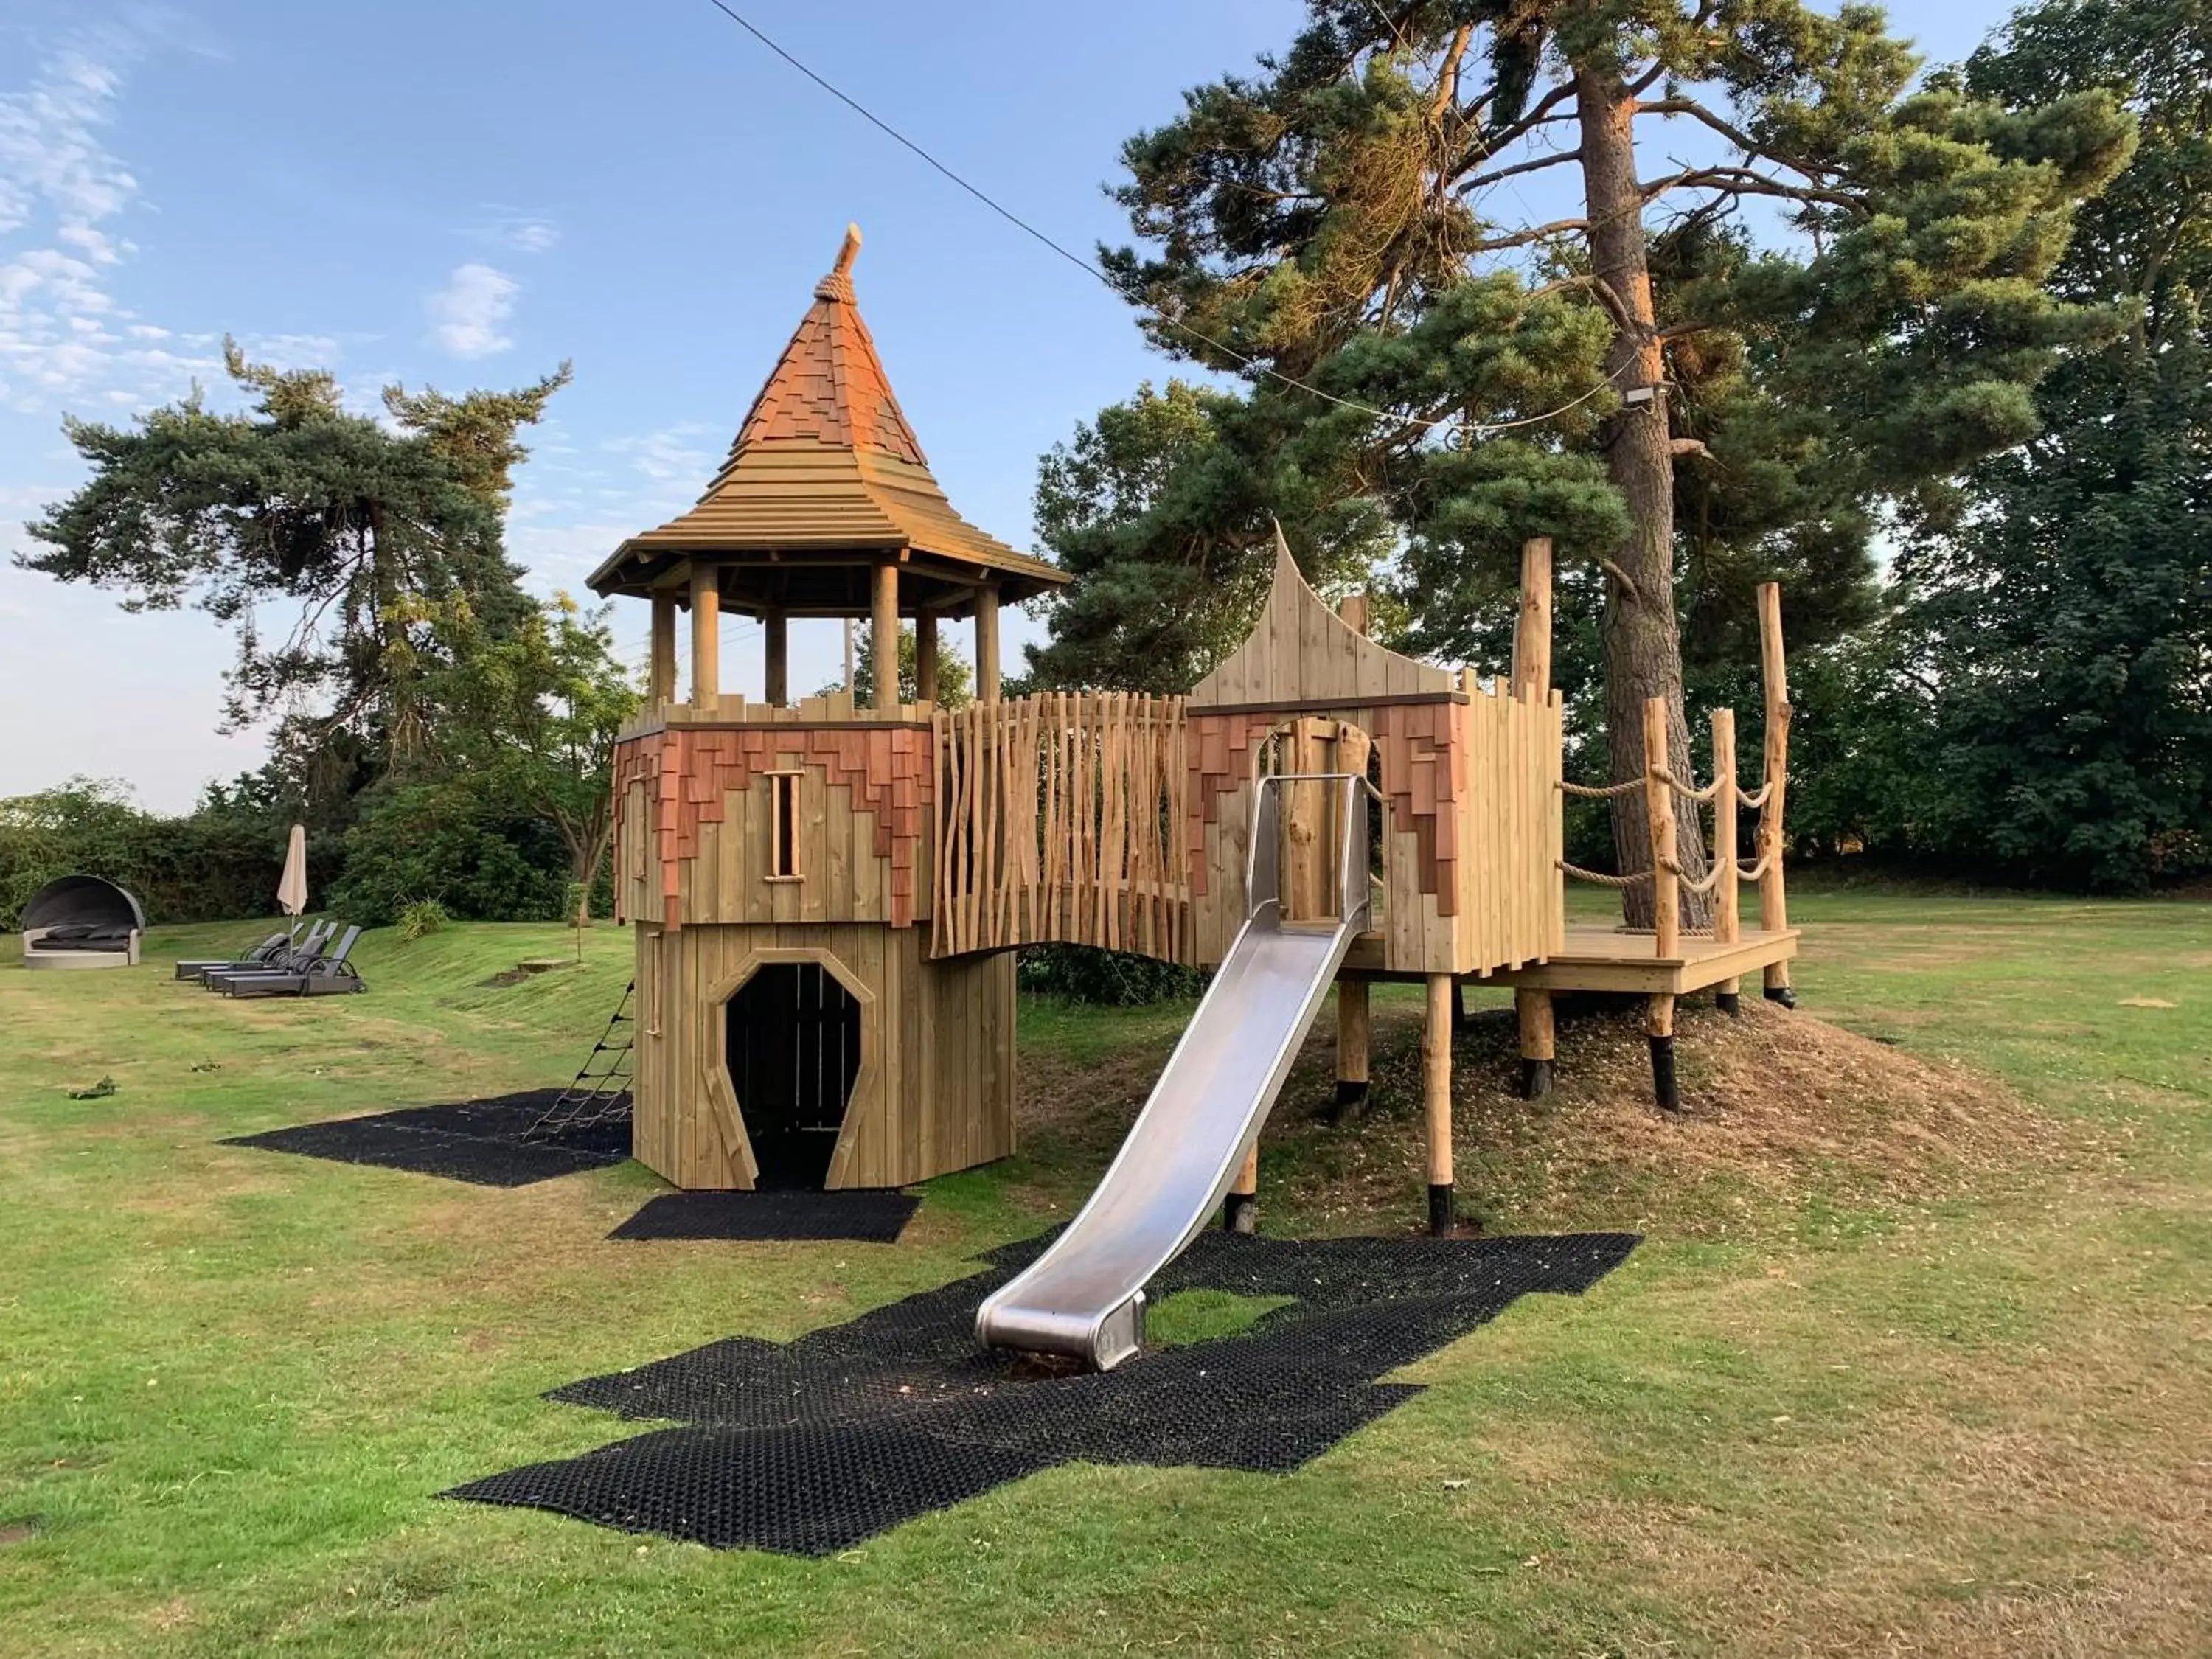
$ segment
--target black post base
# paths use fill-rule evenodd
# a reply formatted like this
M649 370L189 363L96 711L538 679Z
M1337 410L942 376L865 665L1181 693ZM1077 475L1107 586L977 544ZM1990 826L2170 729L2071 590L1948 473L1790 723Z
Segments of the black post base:
M1451 1233L1455 1226L1455 1188L1452 1183L1431 1184L1428 1190L1429 1224L1431 1233L1441 1236Z
M1256 1231L1256 1194L1231 1193L1225 1200L1224 1216L1224 1230L1231 1232L1249 1235Z
M1787 986L1776 988L1765 988L1764 994L1766 1000L1778 1004L1786 1009L1795 1010L1796 1000L1793 989Z
M1722 991L1716 993L1716 1006L1723 1013L1735 1017L1741 1017L1741 993Z
M1520 1092L1523 1099L1534 1100L1546 1097L1552 1091L1553 1081L1553 1061L1547 1059L1524 1058L1522 1062Z
M1328 1119L1334 1124L1352 1120L1361 1115L1369 1097L1370 1084L1367 1080L1339 1079L1336 1083L1334 1102Z
M1462 1028L1468 1024L1469 1017L1465 994L1465 982L1455 979L1453 988L1452 1027L1455 1030Z
M1650 1036L1650 1042L1656 1102L1661 1109L1671 1111L1681 1109L1676 1072L1674 1038L1670 1036Z

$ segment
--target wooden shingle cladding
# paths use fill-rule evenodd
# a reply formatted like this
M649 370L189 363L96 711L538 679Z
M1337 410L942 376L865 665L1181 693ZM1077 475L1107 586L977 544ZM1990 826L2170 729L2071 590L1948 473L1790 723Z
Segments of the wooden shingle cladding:
M723 606L751 615L773 608L793 616L867 614L870 568L889 557L901 562L901 614L969 614L976 586L994 584L1001 601L1018 604L1068 580L1055 566L1020 553L962 518L948 501L895 396L854 300L848 270L859 239L852 231L836 268L816 289L815 301L750 409L722 467L694 507L673 520L627 540L588 580L596 593L650 595L692 560L716 564Z

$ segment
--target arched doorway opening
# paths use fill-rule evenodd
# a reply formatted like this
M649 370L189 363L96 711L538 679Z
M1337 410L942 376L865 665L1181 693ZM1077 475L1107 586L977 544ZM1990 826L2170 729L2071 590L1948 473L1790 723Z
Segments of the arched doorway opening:
M822 1188L862 1063L861 1003L835 974L819 962L764 963L731 995L725 1008L725 1056L730 1081L757 1167L757 1185L762 1188Z

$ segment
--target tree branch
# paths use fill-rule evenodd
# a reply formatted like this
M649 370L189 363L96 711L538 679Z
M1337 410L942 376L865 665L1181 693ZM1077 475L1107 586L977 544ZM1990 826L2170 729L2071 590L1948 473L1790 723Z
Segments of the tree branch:
M1544 124L1555 108L1572 96L1574 89L1571 79L1560 83L1521 118L1503 128L1478 134L1474 145L1453 170L1455 174L1474 167L1522 139Z
M1470 253L1491 252L1529 245L1553 236L1576 231L1588 232L1592 227L1587 219L1577 219L1557 221L1506 236L1487 239L1470 246L1465 251Z
M1831 179L1841 176L1839 170L1784 155L1761 145L1752 135L1694 99L1679 96L1654 100L1638 106L1638 114L1686 115L1726 138L1747 156L1765 160L1810 179Z
M1578 148L1574 150L1554 152L1478 175L1455 186L1455 192L1463 197L1477 190L1515 176L1533 173L1563 163L1579 162L1582 158L1582 150Z
M1861 213L1866 209L1863 199L1849 192L1812 185L1793 185L1745 167L1691 167L1638 185L1642 198L1646 204L1679 188L1710 188L1727 194L1768 196L1806 204L1831 205Z
M1568 289L1583 289L1592 293L1612 317L1618 327L1625 331L1633 331L1637 325L1636 319L1622 295L1605 279L1594 274L1578 274L1547 283L1528 292L1528 298L1534 299L1553 292Z

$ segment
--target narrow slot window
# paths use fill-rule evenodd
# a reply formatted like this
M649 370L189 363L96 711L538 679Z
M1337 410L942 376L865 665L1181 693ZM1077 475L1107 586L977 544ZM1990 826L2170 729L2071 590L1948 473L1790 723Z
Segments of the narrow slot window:
M799 773L769 774L771 823L771 842L769 878L774 880L792 880L799 878L797 857Z

